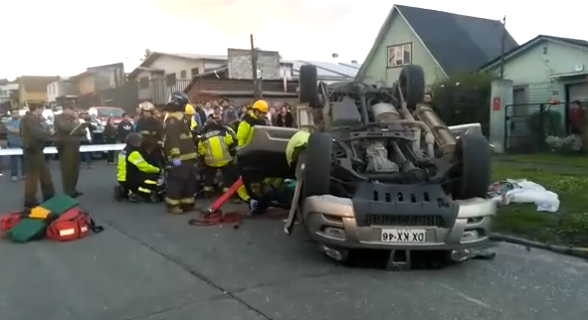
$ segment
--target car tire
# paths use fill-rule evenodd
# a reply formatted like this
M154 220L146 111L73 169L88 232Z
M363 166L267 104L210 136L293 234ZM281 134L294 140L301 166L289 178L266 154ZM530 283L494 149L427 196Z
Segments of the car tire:
M464 135L459 138L455 147L454 160L458 163L457 174L458 179L453 194L456 199L468 199L477 197L486 198L488 188L491 182L491 148L488 141L485 136L476 134Z
M299 99L301 103L308 103L312 107L318 107L318 81L317 70L316 66L312 65L304 65L300 67L299 74Z
M327 133L314 133L310 135L305 152L306 161L305 162L304 181L301 200L308 197L329 194L330 192L331 155L333 146L332 136Z
M402 93L403 97L407 104L407 107L414 109L417 103L421 103L424 99L425 91L425 79L424 72L421 66L415 65L409 65L402 68L398 81L399 88ZM396 97L400 100L400 96Z

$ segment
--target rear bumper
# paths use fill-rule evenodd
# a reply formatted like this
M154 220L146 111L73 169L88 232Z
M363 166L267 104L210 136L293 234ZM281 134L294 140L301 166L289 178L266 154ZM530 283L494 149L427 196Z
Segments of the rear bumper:
M470 249L487 246L489 242L491 220L497 210L494 202L479 198L457 201L459 208L456 221L451 227L447 228L431 226L395 226L391 225L379 226L358 226L353 204L351 199L336 197L329 195L309 197L305 199L303 215L306 226L312 236L320 243L327 246L346 249L357 249L362 248L371 249L406 250L457 250ZM381 240L382 230L393 228L407 230L413 229L426 230L426 240L422 242L385 242Z

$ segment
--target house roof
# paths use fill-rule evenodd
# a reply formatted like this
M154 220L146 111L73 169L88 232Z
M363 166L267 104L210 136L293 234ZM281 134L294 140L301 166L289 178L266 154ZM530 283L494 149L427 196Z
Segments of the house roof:
M31 92L45 92L47 89L47 85L52 82L59 80L59 76L20 76L19 79L19 83L24 87L26 91Z
M505 32L504 26L500 21L454 14L446 12L412 7L401 5L395 5L389 13L376 38L373 46L365 60L366 62L370 61L389 30L394 18L398 16L403 17L429 52L446 74L450 76L462 71L470 71L476 69L483 64L501 54L502 38ZM505 45L505 52L519 46L512 36L506 30ZM359 76L363 76L367 70L363 68L359 71ZM364 61L364 66L368 65Z
M512 49L504 53L504 59L507 60L519 55L532 47L536 44L545 41L549 41L554 42L561 43L585 49L588 49L588 41L577 39L558 37L546 35L540 35L523 44ZM489 69L496 65L501 59L500 55L494 59L481 66L478 70L484 71Z
M83 76L95 73L98 70L106 68L117 67L123 69L124 69L124 64L122 63L113 63L115 64L110 64L97 66L91 67L87 67L86 70L80 73L75 75L68 78L68 80L74 81L78 79Z

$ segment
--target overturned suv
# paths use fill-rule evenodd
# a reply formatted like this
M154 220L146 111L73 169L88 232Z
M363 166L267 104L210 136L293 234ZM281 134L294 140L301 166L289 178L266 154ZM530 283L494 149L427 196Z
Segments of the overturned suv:
M285 149L296 129L256 126L251 144L239 151L238 156L242 175L246 185L258 183L263 177L297 178L297 187L285 231L290 233L294 224L294 215L299 215L306 229L328 256L344 262L352 249L385 249L391 252L388 262L390 267L410 267L411 251L440 251L453 261L465 261L480 249L488 245L491 219L495 214L495 205L485 198L491 172L491 147L477 124L448 127L425 101L424 75L421 66L404 66L397 82L391 87L376 87L358 82L327 84L317 82L316 68L305 65L300 72L300 103L296 110L299 129L310 132L308 143L300 153L294 169L286 164Z

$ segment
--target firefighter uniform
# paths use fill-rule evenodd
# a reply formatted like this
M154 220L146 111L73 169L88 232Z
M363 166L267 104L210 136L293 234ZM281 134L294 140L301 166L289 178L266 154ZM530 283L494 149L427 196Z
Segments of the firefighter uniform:
M184 115L185 107L188 102L188 98L186 94L182 92L175 92L171 95L170 100L166 106L169 112L164 124L164 133L163 144L164 152L172 166L167 173L167 187L166 202L169 213L179 213L193 210L195 203L194 197L197 189L196 174L197 152L190 129L184 122Z
M31 208L38 204L36 199L38 183L40 185L44 202L53 197L55 192L50 171L45 160L43 151L47 142L52 140L50 134L42 127L40 119L29 111L21 120L21 133L23 141L23 156L26 176L24 186L24 206Z
M252 139L254 127L258 125L262 126L266 125L265 116L267 113L269 108L267 102L262 100L257 100L253 105L248 113L243 118L238 127L237 131L236 136L238 143L238 147L242 147L250 143ZM240 199L248 203L250 203L251 198L248 194L244 185L238 189L237 193Z
M63 191L70 196L76 197L82 194L76 190L76 186L79 178L81 157L80 156L80 144L86 135L87 122L80 125L80 122L76 115L65 113L56 116L55 121L56 145L58 152L62 179Z
M214 181L217 171L221 171L223 178L223 190L225 193L234 180L235 167L233 161L233 156L236 145L236 138L233 130L217 122L211 122L205 126L198 144L198 154L202 157L204 165L204 192L208 194L214 190Z
M196 130L197 128L197 123L194 118L195 114L195 110L193 106L189 104L187 104L185 108L184 114L185 116L185 120L189 125L189 127L192 132Z
M135 132L128 136L126 147L118 154L117 173L117 180L124 192L123 194L133 200L153 200L159 195L160 187L158 184L159 176L161 169L150 164L141 154L141 136Z
M147 101L139 105L143 116L138 119L136 126L136 130L142 137L142 142L141 151L148 162L158 166L162 166L164 162L160 146L163 138L163 123L152 115L146 117L145 113L152 113L155 109L153 105Z

